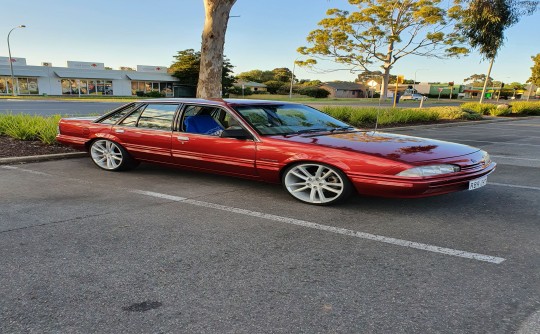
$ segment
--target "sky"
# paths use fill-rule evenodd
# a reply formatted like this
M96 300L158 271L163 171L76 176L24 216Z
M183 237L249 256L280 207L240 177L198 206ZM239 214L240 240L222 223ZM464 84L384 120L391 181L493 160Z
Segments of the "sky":
M204 8L202 0L161 0L154 2L135 0L51 1L35 0L15 1L1 0L0 11L3 15L0 21L0 56L8 56L6 38L11 28L24 24L28 28L12 31L10 39L12 56L26 58L28 65L39 65L43 62L52 62L53 66L66 66L67 60L78 61L100 62L114 69L124 66L149 65L170 66L176 53L181 50L190 49L200 50L202 29L204 22ZM306 38L310 31L314 30L329 8L347 9L351 7L346 0L237 0L232 10L229 22L225 45L225 54L234 66L235 74L255 69L266 70L282 67L293 69L294 60L307 59L295 50L301 46L308 46ZM491 77L504 82L524 82L530 77L532 64L531 56L540 53L540 36L539 31L540 11L531 16L523 17L520 22L506 31L506 41L495 61ZM422 82L461 82L472 74L486 73L489 65L474 50L469 56L458 59L442 59L408 56L397 62L391 73ZM347 70L319 73L295 66L296 78L326 81L353 81L358 75ZM330 62L321 62L319 66L324 69L343 68ZM381 70L374 65L373 70Z

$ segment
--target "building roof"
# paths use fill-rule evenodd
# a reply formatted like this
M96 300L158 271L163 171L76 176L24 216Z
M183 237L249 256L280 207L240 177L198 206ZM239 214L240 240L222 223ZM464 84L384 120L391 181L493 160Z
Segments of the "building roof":
M349 82L327 82L322 84L322 86L327 86L333 88L337 90L351 90L349 91L356 90L365 90L365 86L357 83Z
M126 72L127 77L131 80L142 81L179 81L179 79L175 77L169 75L165 73L159 73L137 72L131 71L127 73Z
M44 77L48 76L48 68L40 66L13 66L14 76L19 77ZM10 66L0 65L0 76L11 76Z
M267 85L260 83L249 81L239 81L234 83L235 86L240 86L240 88L243 84L245 87L249 87L266 88L267 86Z
M85 79L123 79L123 75L118 71L108 70L94 70L74 69L64 68L62 69L54 68L54 72L58 77L62 78Z

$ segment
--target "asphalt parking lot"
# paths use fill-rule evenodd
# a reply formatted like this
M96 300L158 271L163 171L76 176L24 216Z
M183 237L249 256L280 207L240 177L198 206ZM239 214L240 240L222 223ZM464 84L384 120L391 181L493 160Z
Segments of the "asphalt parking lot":
M81 332L124 333L538 333L534 316L540 309L540 118L511 121L459 126L390 130L396 132L464 143L486 149L499 164L496 172L489 176L488 185L480 189L430 198L409 200L356 197L337 207L316 207L298 203L277 186L144 164L130 172L113 173L101 171L87 158L0 166L0 333L76 333Z

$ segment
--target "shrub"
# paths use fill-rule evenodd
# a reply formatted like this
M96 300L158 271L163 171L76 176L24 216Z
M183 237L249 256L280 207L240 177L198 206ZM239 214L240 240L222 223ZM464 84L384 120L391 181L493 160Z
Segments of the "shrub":
M267 81L262 84L265 84L267 87L267 91L271 94L277 94L280 88L284 86L286 84L283 82L275 80L270 80L272 81Z
M0 114L0 135L6 135L19 140L39 140L47 144L52 144L56 142L55 137L56 137L57 125L61 117L58 115L50 116L46 117L34 115L16 114Z
M460 107L454 106L444 106L440 107L432 107L427 109L438 114L441 119L456 120L456 119L471 120L477 120L482 118L481 114L474 112L469 112L463 111Z
M327 98L330 93L330 92L324 89L315 87L308 87L301 89L299 92L300 94L305 95L316 98Z
M510 108L511 114L518 115L540 115L540 102L532 101L520 101L518 102L514 102L510 103Z
M242 88L237 86L233 86L233 87L229 89L229 93L232 94L242 96ZM244 90L244 96L252 95L253 94L252 90L248 87L245 87Z
M365 107L348 107L344 106L334 107L328 106L321 108L324 112L334 117L357 127L367 127L375 124L377 117L377 113L379 116L379 124L384 125L396 124L419 123L432 121L440 119L439 113L430 110L429 108L423 109L401 109L387 108Z
M166 96L158 91L151 91L144 94L145 97L159 98L164 97Z
M144 95L144 91L136 91L136 96L141 97L145 96Z
M463 111L466 112L470 113L472 112L477 113L483 115L491 115L492 112L497 108L496 105L492 104L482 104L475 102L467 102L469 103L464 103L460 106Z

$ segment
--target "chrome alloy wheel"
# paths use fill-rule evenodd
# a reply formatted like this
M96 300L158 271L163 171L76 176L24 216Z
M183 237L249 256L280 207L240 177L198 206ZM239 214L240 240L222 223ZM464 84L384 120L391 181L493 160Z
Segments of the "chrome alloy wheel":
M97 140L92 143L90 151L92 158L96 165L103 169L108 170L116 170L120 168L125 158L124 157L123 151L119 145L113 142L108 140L103 139L101 140Z
M312 163L304 163L292 166L286 171L283 179L285 187L290 194L301 201L313 204L329 204L341 200L348 195L350 188L349 182L341 171L327 165Z

